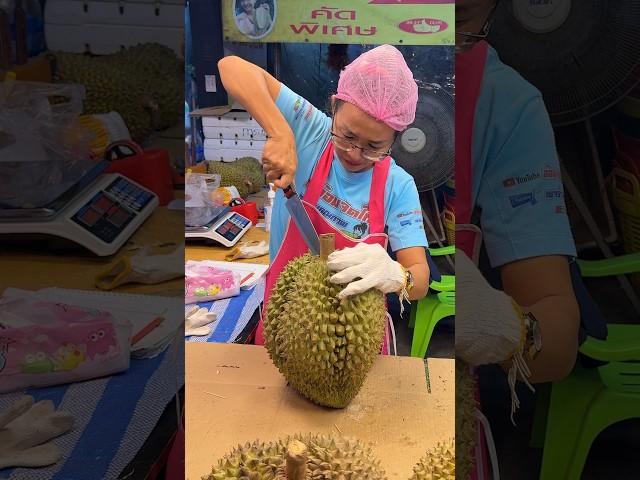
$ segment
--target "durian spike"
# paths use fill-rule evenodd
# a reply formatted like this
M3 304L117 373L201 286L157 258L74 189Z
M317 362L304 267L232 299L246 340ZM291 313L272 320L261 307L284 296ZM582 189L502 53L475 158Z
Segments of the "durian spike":
M293 440L288 444L285 457L286 461L286 469L285 471L287 480L303 480L306 478L307 468L307 459L308 455L307 446L299 440Z
M327 261L328 257L335 249L335 235L331 233L327 234L320 234L320 257L323 261Z

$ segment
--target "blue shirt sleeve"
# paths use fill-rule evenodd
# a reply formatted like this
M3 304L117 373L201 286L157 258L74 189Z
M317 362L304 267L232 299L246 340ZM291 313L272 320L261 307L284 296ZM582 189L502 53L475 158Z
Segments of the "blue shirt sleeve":
M327 130L327 122L330 121L329 117L304 98L294 92L285 85L281 83L281 88L277 99L276 100L276 105L293 131L296 141L296 148L302 149L319 140Z
M304 98L294 92L282 83L280 91L276 101L276 105L291 128L295 138L298 160L298 164L295 179L296 187L299 194L304 194L306 184L310 178L316 163L329 137L331 119Z
M481 208L481 222L485 244L490 262L494 268L516 260L546 255L559 255L576 256L575 246L567 215L558 159L555 147L554 134L541 96L537 94L499 118L499 123L491 127L499 140L485 150L487 156L483 171L476 173L483 176L478 189L477 205Z
M388 229L389 243L392 251L396 252L398 250L411 247L428 247L427 239L422 216L422 210L416 185L412 177L398 166L392 163L387 184L386 200L387 206L386 222Z

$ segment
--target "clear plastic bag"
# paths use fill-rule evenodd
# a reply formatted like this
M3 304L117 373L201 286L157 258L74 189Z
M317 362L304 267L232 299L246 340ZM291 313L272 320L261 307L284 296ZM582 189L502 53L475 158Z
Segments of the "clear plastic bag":
M84 97L84 87L77 85L61 85L31 82L9 81L0 84L0 208L36 208L49 204L72 186L96 164L97 160L90 158L90 145L96 135L79 124L78 117L82 110L82 101Z
M220 176L207 174L187 173L185 180L185 225L191 227L196 227L206 225L225 210L224 199L221 195L216 195L215 190L219 187L220 181Z

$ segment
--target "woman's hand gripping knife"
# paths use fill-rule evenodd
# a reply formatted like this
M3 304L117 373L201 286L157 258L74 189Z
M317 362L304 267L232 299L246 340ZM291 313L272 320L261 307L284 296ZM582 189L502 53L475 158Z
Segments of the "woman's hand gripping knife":
M297 165L297 157L295 140L292 130L275 104L282 84L262 68L235 56L229 56L220 60L218 64L221 80L228 94L245 108L265 131L268 137L262 153L262 164L268 181L280 189L293 184Z

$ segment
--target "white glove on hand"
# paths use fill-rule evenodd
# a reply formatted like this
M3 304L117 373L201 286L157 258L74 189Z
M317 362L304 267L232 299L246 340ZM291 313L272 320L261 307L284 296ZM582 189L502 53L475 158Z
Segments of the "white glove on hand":
M149 247L142 248L134 257L123 256L96 278L96 287L106 290L110 290L126 283L133 283L154 284L180 277L184 275L184 244L180 244L173 252L168 254L152 255Z
M405 275L403 267L397 262L392 259L381 245L377 244L358 243L355 247L335 251L329 255L327 265L330 270L337 271L330 279L333 284L350 284L337 295L340 299L362 293L372 288L376 288L384 293L400 292L405 285ZM356 277L360 279L355 281Z
M513 306L511 297L502 292L491 287L481 273L464 252L457 248L455 269L456 283L456 297L462 301L456 302L455 339L456 355L472 366L499 363L510 358L520 345L524 327Z
M195 306L185 314L185 336L209 336L213 328L210 326L205 326L217 320L216 314L210 312L205 308L200 308Z
M5 411L0 413L0 469L11 467L41 467L57 463L61 458L61 452L57 446L49 442L54 438L69 431L73 425L73 416L67 412L56 411L52 401L46 400L35 403L33 397L23 396Z

